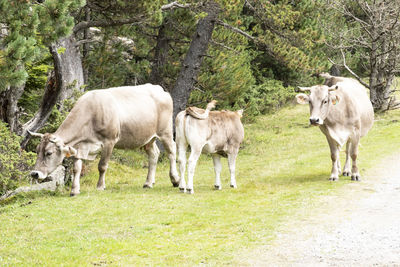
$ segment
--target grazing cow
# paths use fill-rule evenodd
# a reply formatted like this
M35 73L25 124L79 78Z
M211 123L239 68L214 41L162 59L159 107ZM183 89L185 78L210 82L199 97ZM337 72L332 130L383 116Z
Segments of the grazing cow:
M366 89L357 81L351 78L337 77L326 74L322 74L319 76L326 78L325 85L317 85L310 87L298 87L303 91L310 92L309 96L303 93L301 93L296 96L298 104L309 104L310 108L310 121L311 125L318 126L327 139L331 152L332 168L330 180L338 180L340 169L339 151L346 142L346 160L343 172L343 176L351 176L352 180L360 180L360 175L357 165L358 147L360 138L366 135L373 125L374 119L374 114L372 105L367 95ZM350 170L350 156L352 160L352 166Z
M179 187L182 192L194 193L193 186L193 179L195 167L198 159L201 153L212 153L215 173L215 189L220 190L222 189L220 178L221 167L220 156L228 157L228 162L231 179L230 186L236 189L235 168L235 163L239 148L244 136L244 130L240 118L242 117L243 109L235 112L229 111L210 111L215 105L216 101L212 101L207 106L206 110L195 107L190 107L178 114L176 118L176 139L178 150L178 160L180 167L180 174L181 174ZM185 178L186 156L186 149L189 144L191 148L191 152L188 162L188 183L186 186Z
M147 84L138 86L131 86L89 91L79 99L67 117L54 134L45 134L31 133L32 135L41 137L41 141L37 149L38 157L34 169L30 175L35 178L43 179L61 164L65 157L74 156L74 174L71 192L72 196L80 193L80 175L82 167L82 160L93 160L98 152L101 151L101 158L98 165L99 177L97 187L100 191L105 189L105 174L113 148L133 148L144 147L149 159L149 168L147 178L144 187L152 187L155 182L155 171L159 153L155 141L156 137L161 140L168 154L170 162L170 177L173 185L178 187L179 177L176 168L176 147L173 140L172 127L172 114L173 108L171 96L158 85Z

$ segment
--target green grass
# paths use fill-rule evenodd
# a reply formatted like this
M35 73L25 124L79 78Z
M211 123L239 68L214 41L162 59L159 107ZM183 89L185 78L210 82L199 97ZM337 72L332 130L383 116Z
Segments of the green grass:
M278 226L292 219L300 208L312 209L318 202L319 197L337 193L351 182L348 177L341 177L339 182L329 182L331 163L326 139L317 127L308 127L308 106L294 106L282 110L278 113L258 118L254 123L245 125L245 140L237 161L237 190L229 188L229 174L226 160L223 160L222 191L213 191L214 175L211 157L202 155L198 163L194 179L195 195L182 194L169 183L167 159L163 158L157 169L155 188L149 190L141 189L147 173L144 152L116 151L106 176L107 189L102 192L96 190L97 168L95 163L89 165L88 173L81 179L81 195L70 199L68 190L55 193L33 193L15 198L0 207L0 265L51 266L149 265L162 266L184 265L188 266L205 264L215 266L235 264L240 255L246 256L246 252L273 239ZM359 155L359 166L362 174L386 155L396 151L400 146L400 124L398 120L400 112L396 111L379 117L369 135L362 139Z

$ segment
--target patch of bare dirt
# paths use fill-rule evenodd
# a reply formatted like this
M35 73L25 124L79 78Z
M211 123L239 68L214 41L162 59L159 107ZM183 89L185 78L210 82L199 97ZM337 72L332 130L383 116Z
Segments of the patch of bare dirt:
M240 264L244 266L400 266L400 154L387 157L381 164L364 174L361 182L357 182L346 185L337 195L325 197L317 208L310 210L305 209L302 211L305 215L300 216L295 220L281 227L277 237L272 243L261 247L250 253ZM341 177L341 179L348 179L348 177Z

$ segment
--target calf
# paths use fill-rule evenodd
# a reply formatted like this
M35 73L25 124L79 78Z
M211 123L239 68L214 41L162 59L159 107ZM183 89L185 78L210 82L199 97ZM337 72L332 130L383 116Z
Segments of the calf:
M176 139L178 150L178 160L180 167L180 180L179 187L182 192L194 193L193 186L193 179L195 167L198 159L201 153L212 153L215 173L215 189L220 190L222 187L220 179L221 166L220 159L221 156L228 158L229 167L231 179L230 186L236 189L235 168L235 163L239 148L244 136L244 130L240 119L244 110L234 111L209 111L215 107L216 101L212 101L207 106L206 110L195 107L190 107L178 114L176 118ZM186 157L186 151L189 144L191 148L191 152L188 162L188 184L186 185L185 177Z

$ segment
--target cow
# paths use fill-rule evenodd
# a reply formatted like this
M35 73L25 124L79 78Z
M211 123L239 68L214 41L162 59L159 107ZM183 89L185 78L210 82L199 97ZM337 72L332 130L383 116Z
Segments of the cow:
M330 148L332 164L332 168L330 180L335 181L339 179L340 166L339 151L346 142L346 159L343 171L343 176L351 176L351 180L360 181L360 175L357 163L358 149L360 138L366 135L373 125L374 119L374 113L372 105L367 95L366 88L354 79L350 78L332 76L326 73L320 74L320 76L326 79L324 85L317 85L310 87L299 87L299 89L305 92L309 92L309 95L302 93L295 96L299 104L309 104L310 110L310 116L309 120L311 125L318 126L327 139ZM350 169L350 157L352 160L352 165Z
M149 164L147 178L143 187L152 188L155 182L155 173L159 152L155 141L158 137L164 146L170 162L170 178L173 185L178 187L179 177L176 167L176 147L173 137L172 117L173 107L171 96L158 85L147 84L143 85L119 87L89 91L80 97L69 114L57 130L52 134L30 133L34 136L41 137L41 141L37 148L37 160L31 175L35 179L44 179L61 163L65 157L74 157L73 177L71 197L80 193L80 175L82 167L82 160L93 160L101 150L101 157L98 164L99 178L96 189L105 190L105 175L112 152L114 147L128 149L143 147L148 155Z
M244 110L234 111L209 111L215 107L216 101L212 101L207 106L206 110L195 107L190 107L185 110L178 113L175 124L176 126L176 140L178 152L178 160L180 172L180 180L179 187L181 192L194 193L193 184L193 179L196 163L199 158L201 153L211 153L213 159L215 174L215 189L222 190L220 175L221 169L220 156L227 157L230 173L230 186L236 189L235 164L240 145L244 137L244 129L240 119ZM191 151L188 161L188 181L187 186L185 179L186 157L186 151L189 144Z

